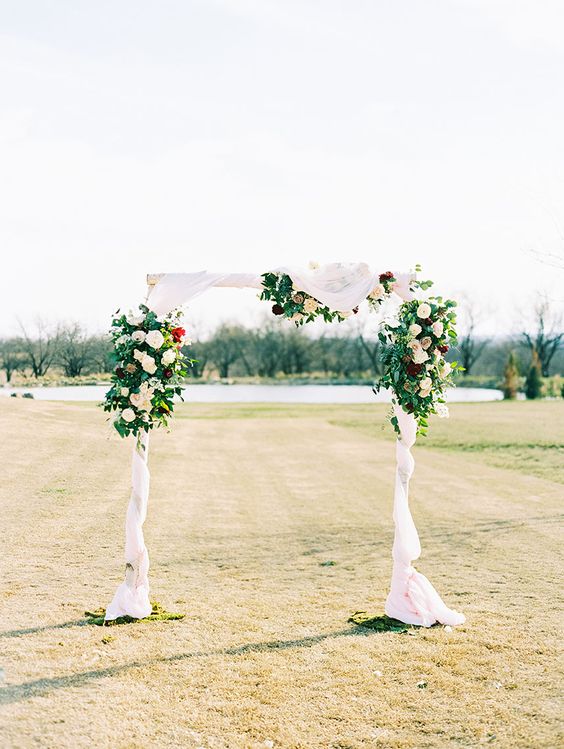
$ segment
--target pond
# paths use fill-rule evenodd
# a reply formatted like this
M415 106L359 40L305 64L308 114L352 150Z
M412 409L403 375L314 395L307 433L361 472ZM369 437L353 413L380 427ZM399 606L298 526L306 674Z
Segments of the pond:
M383 391L376 396L369 385L239 385L203 384L190 386L184 389L183 397L187 402L202 403L299 403L356 404L380 402L389 402L390 398L389 393ZM26 392L32 393L35 398L42 400L73 401L101 401L109 386L103 385L86 386L73 386L25 388L0 388L0 395L9 396L13 393L22 394ZM447 390L447 402L480 402L501 400L503 396L501 390L481 388L461 388Z

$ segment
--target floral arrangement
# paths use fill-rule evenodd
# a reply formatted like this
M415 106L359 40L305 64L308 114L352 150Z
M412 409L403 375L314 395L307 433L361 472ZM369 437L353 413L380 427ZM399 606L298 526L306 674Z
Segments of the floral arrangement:
M397 319L383 323L378 337L384 345L382 357L385 372L374 389L376 393L383 388L389 388L393 394L392 402L401 406L405 411L414 415L418 424L418 434L425 434L428 426L427 418L431 414L436 414L440 417L449 417L444 395L446 387L452 385L452 374L463 369L457 362L446 362L444 356L456 339L455 325L456 321L456 302L438 297L431 297L424 301L416 300L403 302L399 309ZM396 418L392 413L390 420L397 434L401 434ZM419 287L428 287L431 282L423 282Z
M289 275L270 272L262 275L262 289L259 299L273 302L272 311L274 315L284 316L298 326L308 322L312 322L320 316L328 323L336 321L340 322L354 314L358 314L358 306L351 310L339 311L332 310L307 293L296 286ZM367 298L370 309L377 309L391 294L397 281L393 273L389 271L379 275L379 282L370 293ZM310 264L311 269L315 269L315 264Z
M174 409L174 396L181 396L183 380L194 360L186 358L181 348L190 343L180 323L182 310L174 310L162 319L142 303L138 313L119 314L119 309L115 314L110 332L114 346L114 354L117 365L111 379L112 386L107 393L102 406L106 412L117 411L112 424L121 436L138 435L142 431L148 432L153 427L161 425L167 426Z

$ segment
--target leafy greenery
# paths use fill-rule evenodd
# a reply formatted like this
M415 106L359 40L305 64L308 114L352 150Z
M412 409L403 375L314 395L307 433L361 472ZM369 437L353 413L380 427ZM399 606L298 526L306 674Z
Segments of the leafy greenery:
M182 384L193 361L182 353L185 331L180 325L181 310L170 312L162 321L146 305L139 305L140 314L120 314L118 309L112 321L111 335L114 347L115 369L111 378L112 386L108 391L102 406L105 411L118 411L113 425L120 436L139 435L141 431L147 432L155 426L166 425L173 412L175 395L182 399Z
M438 297L431 297L424 301L414 300L404 302L400 307L396 320L384 322L378 337L384 347L381 358L385 372L374 388L376 392L385 387L393 392L392 403L401 406L407 413L412 413L417 421L418 434L426 434L430 414L449 415L444 396L446 388L453 385L452 373L463 370L456 361L449 363L443 358L452 344L456 344L456 325L455 301ZM401 434L396 416L392 413L390 420L397 434Z

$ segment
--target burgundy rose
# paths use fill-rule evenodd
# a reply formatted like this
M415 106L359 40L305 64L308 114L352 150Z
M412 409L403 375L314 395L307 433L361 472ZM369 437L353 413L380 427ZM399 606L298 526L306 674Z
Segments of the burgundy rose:
M379 275L379 281L382 283L392 280L394 276L393 272L389 271Z
M277 304L273 304L272 311L274 315L283 315L284 313L284 309L281 305Z
M423 320L424 324L428 326L432 326L433 322L434 321L430 318L427 318Z
M414 409L414 406L410 403L409 403L404 406L402 406L406 412L411 413L413 413Z
M169 368L167 368L163 370L163 373L164 377L169 378L171 378L173 375L173 371Z
M444 354L448 352L449 348L449 346L445 344L446 345L441 345L437 346L437 348L440 352Z
M116 375L119 379L124 379L126 375L125 376L125 372L121 367L117 367L115 371Z
M352 311L354 314L358 314L359 310L359 307L357 306L353 308Z
M423 364L412 362L407 366L406 370L409 375L413 376L417 376L423 369Z
M168 409L165 408L161 406L156 410L161 414L165 414L169 413Z

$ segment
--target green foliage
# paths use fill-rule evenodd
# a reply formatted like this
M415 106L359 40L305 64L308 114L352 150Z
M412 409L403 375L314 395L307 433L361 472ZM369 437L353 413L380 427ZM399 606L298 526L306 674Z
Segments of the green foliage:
M525 392L527 399L536 399L542 397L542 384L541 363L538 355L535 349L533 349L530 367L526 378L525 387Z
M503 389L504 399L515 399L519 388L519 374L516 357L514 351L510 351L504 371Z

